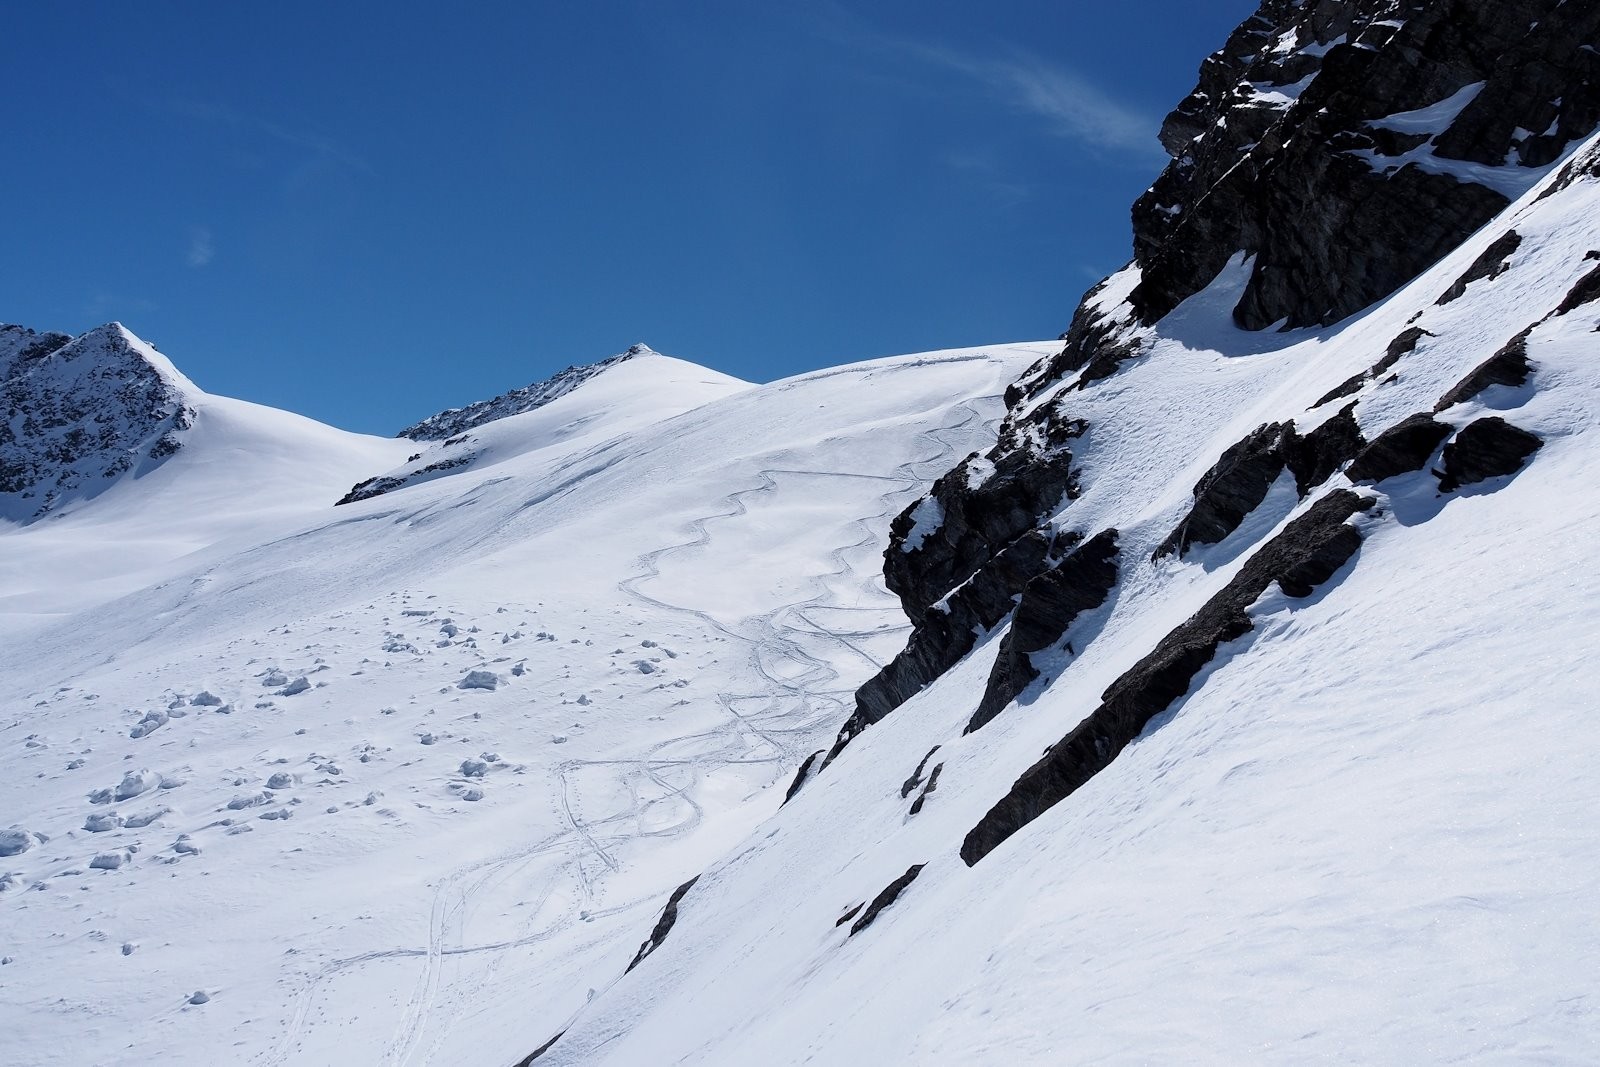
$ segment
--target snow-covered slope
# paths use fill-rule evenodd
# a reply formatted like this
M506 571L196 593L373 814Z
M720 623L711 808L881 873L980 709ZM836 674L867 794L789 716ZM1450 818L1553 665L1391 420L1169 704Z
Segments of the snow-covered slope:
M1 496L0 547L0 630L71 612L145 587L191 552L235 538L263 540L316 514L363 473L402 460L409 443L347 433L287 412L205 393L180 373L167 358L115 322L67 342L58 334L54 349L4 363L14 435L0 446L0 455L17 458L8 469L26 471L26 486ZM26 337L32 332L8 329L0 338Z
M1174 163L1135 208L1135 261L1089 292L1062 341L902 356L755 387L643 351L429 420L448 440L373 442L172 385L191 417L177 450L5 531L7 714L0 729L0 1020L8 1062L734 1064L740 1063L1593 1062L1600 1058L1599 787L1593 774L1600 498L1600 8L1557 0L1267 0L1214 57L1162 132ZM11 368L53 358L65 337L3 333ZM179 418L163 392L116 425ZM315 496L296 471L315 452L330 454ZM119 332L112 347L180 382ZM35 439L69 441L70 418Z
M11 710L0 730L5 847L0 1015L10 1062L427 1062L513 1062L620 976L672 888L715 861L777 807L797 762L838 727L850 694L903 640L903 623L878 574L887 521L939 471L993 435L1004 384L1055 346L1036 344L888 359L751 388L665 356L630 359L537 410L474 429L482 459L434 480L335 508L331 492L299 517L199 548L135 591L50 623L39 616L73 591L70 562L94 556L93 531L183 511L145 478L58 519L9 532L10 559L53 561L54 584L15 597L13 636L0 650ZM198 436L168 466L177 493L185 457L253 477L252 457L204 449Z
M1600 691L1584 665L1600 642L1600 569L1593 560L1600 520L1600 362L1600 147L1590 145L1569 168L1392 298L1335 329L1263 336L1239 332L1228 316L1249 268L1241 263L1142 336L1144 358L1091 389L1065 393L1060 403L1088 425L1072 443L1080 489L1052 517L1063 531L1119 531L1121 582L1033 658L1044 677L975 731L970 724L1007 635L1003 625L937 682L866 728L746 845L702 875L675 905L675 923L649 959L579 1014L539 1063L683 1063L1437 1062L1498 1058L1581 1064L1600 1054L1600 1008L1592 994L1600 943L1592 905L1600 891L1599 789L1590 768ZM1369 442L1412 413L1436 413L1445 431L1386 479L1333 475L1302 495L1286 469L1227 534L1174 556L1159 549L1197 508L1190 490L1229 446L1290 415L1305 439L1345 411ZM1148 676L1149 656L1179 647L1270 545L1304 545L1305 519L1355 494L1355 555L1292 572L1310 587L1246 595L1246 624L1186 668L1169 703L1100 771L1063 796L1078 735L1110 746L1114 732L1092 723ZM1499 418L1543 441L1484 480L1446 491L1472 465L1467 428ZM1505 375L1472 372L1521 338L1532 373L1522 386ZM1411 328L1415 345L1375 376L1364 372ZM1349 377L1348 396L1316 403ZM1473 271L1487 254L1504 268Z
M593 364L570 368L543 382L464 409L454 409L429 418L401 435L418 439L421 450L413 448L402 466L357 482L338 502L342 504L369 498L443 476L483 469L529 453L630 432L749 387L751 383L636 345L624 353Z

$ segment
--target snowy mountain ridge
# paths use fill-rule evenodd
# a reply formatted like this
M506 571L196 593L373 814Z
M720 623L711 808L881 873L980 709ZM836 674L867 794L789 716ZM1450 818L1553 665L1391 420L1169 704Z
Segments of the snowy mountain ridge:
M0 424L0 516L15 520L35 519L71 500L95 496L120 477L145 470L178 451L196 413L190 399L195 387L162 355L126 330L120 323L108 323L73 339L59 333L39 334L19 326L0 325L0 394L6 406L6 420Z
M563 396L592 378L629 359L657 354L644 343L636 343L623 352L594 363L570 366L546 379L464 407L444 410L400 431L398 436L420 441L446 440L491 421L533 410Z

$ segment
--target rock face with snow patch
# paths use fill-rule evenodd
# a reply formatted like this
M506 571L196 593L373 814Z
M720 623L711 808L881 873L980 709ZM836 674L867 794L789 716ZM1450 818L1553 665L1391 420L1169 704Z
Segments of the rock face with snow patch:
M177 452L196 412L187 392L194 388L148 346L117 323L109 323L73 339L61 333L39 333L17 326L0 326L0 397L7 416L0 423L0 515L24 521L39 517L74 496L93 496L128 471L154 465Z
M1070 444L1093 429L1071 413L1074 392L1110 377L1148 345L1151 326L1230 269L1242 272L1231 317L1247 330L1332 324L1390 294L1463 241L1555 165L1571 143L1600 123L1600 7L1547 0L1355 0L1345 3L1267 0L1202 67L1198 86L1166 119L1160 139L1174 161L1134 207L1134 262L1086 294L1056 356L1033 365L1007 393L1008 414L995 447L945 475L893 525L884 574L915 626L907 651L861 691L841 744L930 682L975 647L972 627L994 628L1045 563L1016 582L1013 546L1030 534L1053 540L1062 507L1080 492ZM1220 542L1261 502L1277 475L1288 469L1302 498L1353 458L1352 476L1371 480L1418 468L1453 429L1423 416L1390 429L1369 447L1349 405L1302 434L1295 427L1309 412L1261 427L1223 454L1194 491L1195 504L1157 554L1183 556L1192 545ZM1393 339L1370 369L1330 391L1316 406L1361 392L1429 339L1426 328L1411 326ZM1445 304L1498 277L1517 256L1521 238L1509 229L1441 297ZM951 620L946 609L987 589L1006 602L1001 609ZM1506 359L1481 371L1484 383L1522 380L1514 342ZM996 694L1018 689L999 665L996 686L974 723L993 717ZM1483 386L1473 381L1440 400L1444 406ZM1471 440L1453 455L1473 455Z

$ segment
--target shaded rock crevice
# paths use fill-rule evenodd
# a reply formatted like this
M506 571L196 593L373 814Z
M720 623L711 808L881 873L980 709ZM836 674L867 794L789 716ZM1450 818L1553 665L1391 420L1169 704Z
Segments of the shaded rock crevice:
M1119 577L1118 530L1112 529L1099 533L1076 547L1057 563L1030 580L1023 589L1008 632L1004 636L978 708L963 732L971 733L991 721L1041 674L1031 658L1061 641L1081 614L1103 605Z

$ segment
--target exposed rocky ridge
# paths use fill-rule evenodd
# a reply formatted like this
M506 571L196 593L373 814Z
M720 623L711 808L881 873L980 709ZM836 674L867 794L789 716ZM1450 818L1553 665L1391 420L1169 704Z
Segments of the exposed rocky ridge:
M74 495L93 495L139 464L158 462L176 453L196 414L187 382L119 323L110 323L73 338L54 332L39 333L17 326L0 326L0 397L6 413L0 424L0 514L23 521L40 517Z
M1238 251L1255 257L1249 284L1234 312L1245 328L1326 324L1343 318L1398 288L1506 206L1508 190L1523 188L1600 120L1600 8L1551 0L1367 0L1343 4L1269 0L1202 69L1199 85L1164 124L1162 139L1175 161L1135 207L1135 254L1144 274L1131 299L1142 320L1150 323L1205 286ZM1482 167L1513 171L1501 178Z
M534 410L567 394L585 382L622 362L639 356L656 354L643 343L632 346L624 352L592 364L570 366L546 379L492 398L434 414L400 431L396 436L422 441L443 440L457 436L485 423Z
M1600 121L1600 8L1555 0L1361 0L1351 3L1269 0L1202 67L1197 87L1164 122L1160 138L1174 160L1134 207L1134 261L1126 305L1106 307L1090 292L1071 322L1062 353L1025 378L1018 395L1035 393L1074 370L1085 384L1105 377L1139 348L1137 326L1154 322L1210 283L1235 257L1246 257L1250 279L1233 311L1245 329L1326 325L1344 318L1396 290L1492 218Z
M916 627L905 652L860 691L855 711L831 754L973 649L972 624L988 629L1001 600L1018 596L1016 567L989 568L1027 531L1049 532L1060 505L1079 494L1069 444L1088 428L1068 411L1072 392L1109 377L1146 346L1150 325L1211 282L1231 261L1247 264L1250 276L1232 316L1243 327L1328 325L1382 299L1463 241L1558 161L1566 147L1600 122L1600 8L1548 0L1355 0L1347 3L1269 0L1202 66L1198 86L1165 121L1160 137L1174 161L1134 207L1134 262L1088 292L1065 335L1062 353L1032 366L1006 394L1008 413L995 448L965 461L894 522L884 573ZM1287 468L1302 497L1355 457L1352 478L1368 481L1418 467L1452 433L1449 425L1407 421L1368 446L1350 405L1302 436L1292 420L1263 426L1223 457L1195 490L1195 506L1157 555L1223 539L1264 497L1274 479ZM1346 380L1312 407L1363 392L1431 334L1414 325L1395 337L1370 370ZM1522 238L1508 228L1445 293L1444 303L1505 271ZM985 613L955 620L927 612L964 582L983 588L993 603ZM1021 690L999 663L994 686L975 722L988 721L999 693ZM1487 372L1493 380L1516 378L1509 356ZM1575 181L1595 165L1569 161L1561 180Z

